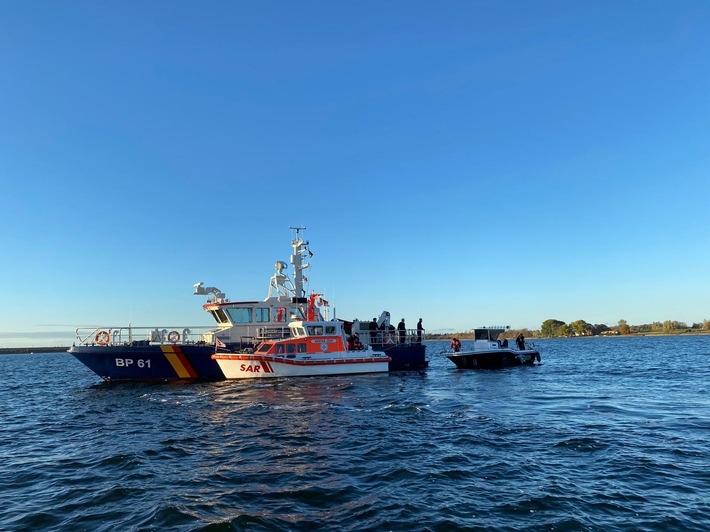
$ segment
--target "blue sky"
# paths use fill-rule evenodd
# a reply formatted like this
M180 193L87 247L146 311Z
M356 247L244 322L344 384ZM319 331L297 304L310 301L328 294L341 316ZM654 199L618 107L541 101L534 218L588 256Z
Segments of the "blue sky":
M0 346L68 345L72 328L82 325L198 325L211 323L191 285L201 281L224 290L232 300L264 299L275 260L289 260L291 225L304 226L314 252L309 290L325 293L340 317L369 319L386 309L413 326L420 316L429 330L463 330L492 323L537 329L546 318L599 323L710 320L709 170L710 166L710 4L704 1L542 2L140 2L7 2L0 17L0 272L4 284L0 301Z

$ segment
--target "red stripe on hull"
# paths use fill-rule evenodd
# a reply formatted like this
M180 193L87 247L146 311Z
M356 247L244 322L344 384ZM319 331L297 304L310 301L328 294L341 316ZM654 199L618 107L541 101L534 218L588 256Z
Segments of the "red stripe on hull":
M186 371L187 371L191 378L197 378L198 374L192 366L188 359L184 354L179 346L174 345L173 349L178 358L182 363Z
M344 364L357 364L366 363L387 362L391 361L391 357L355 358L334 359L312 360L299 360L269 356L247 355L223 354L216 354L211 357L216 360L239 360L256 361L261 362L264 367L268 366L268 372L274 372L268 362L273 362L290 365L304 366L317 365Z

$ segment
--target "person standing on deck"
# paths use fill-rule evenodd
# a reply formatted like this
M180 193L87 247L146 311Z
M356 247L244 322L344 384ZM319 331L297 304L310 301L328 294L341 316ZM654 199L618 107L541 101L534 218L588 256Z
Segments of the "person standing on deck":
M522 333L521 333L517 336L516 341L516 343L519 350L525 350L525 341L524 337Z
M398 329L399 341L401 343L405 343L406 329L405 321L403 317L396 328Z
M417 343L421 345L423 329L422 318L420 318L417 324Z
M378 327L376 322L376 318L373 318L369 325L370 345L374 345L376 343L377 339L377 333Z

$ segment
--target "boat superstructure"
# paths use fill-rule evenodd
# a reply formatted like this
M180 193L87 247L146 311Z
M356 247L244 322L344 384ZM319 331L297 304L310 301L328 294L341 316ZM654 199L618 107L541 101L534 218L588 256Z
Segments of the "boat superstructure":
M203 309L212 315L217 324L217 328L202 335L201 340L208 344L223 343L228 348L241 349L251 347L267 339L287 337L290 333L288 325L292 320L323 319L328 317L329 302L323 298L321 294L310 294L307 298L303 283L308 281L303 272L311 265L304 260L305 255L312 256L308 242L303 240L300 232L305 228L291 228L294 232L292 243L293 252L290 257L293 273L293 280L287 275L288 264L283 261L275 261L275 272L270 279L267 296L263 301L230 301L221 290L215 287L205 287L203 282L194 285L194 295L208 295L208 301L203 305Z
M218 363L227 379L241 379L335 375L387 372L390 358L382 352L375 351L369 346L349 347L342 321L303 321L297 320L288 324L291 332L288 338L263 341L256 350L248 349L235 353L217 353L212 356Z

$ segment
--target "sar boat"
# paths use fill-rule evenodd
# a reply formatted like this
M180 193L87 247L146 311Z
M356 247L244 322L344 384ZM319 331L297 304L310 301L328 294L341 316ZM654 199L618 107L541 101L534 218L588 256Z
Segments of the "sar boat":
M246 349L236 353L217 353L211 356L218 364L227 379L243 379L318 376L375 373L387 373L390 359L384 352L374 351L371 346L349 347L342 321L329 321L295 321L288 324L291 331L289 338L265 341L254 350Z
M539 352L532 343L527 342L520 336L514 342L515 346L510 346L508 339L499 339L500 335L506 331L507 327L485 327L474 329L474 340L471 348L458 351L449 351L443 354L460 369L497 369L514 366L529 365L534 365L536 361L540 364L541 358Z
M150 327L116 326L80 327L76 329L76 341L68 352L106 381L128 381L132 380L163 381L188 379L201 380L216 380L225 378L220 366L211 356L216 353L230 353L256 347L266 340L287 338L290 334L289 323L295 320L310 320L315 321L328 319L330 304L319 294L311 293L307 298L303 283L308 281L303 272L311 265L305 261L313 255L302 235L303 228L293 228L291 262L293 270L293 279L287 274L288 264L283 261L275 261L275 272L270 278L267 296L264 300L230 301L220 289L199 283L194 285L194 295L208 297L202 308L216 321L217 326L168 326ZM421 347L410 342L398 347L390 357L393 370L422 368L428 364Z

